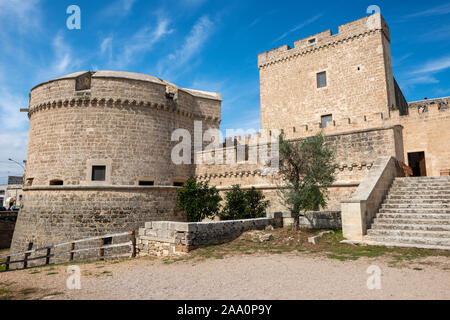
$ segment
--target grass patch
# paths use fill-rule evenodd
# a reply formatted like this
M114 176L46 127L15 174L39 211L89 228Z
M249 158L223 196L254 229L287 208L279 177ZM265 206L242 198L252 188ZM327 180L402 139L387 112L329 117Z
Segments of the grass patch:
M47 273L47 275L56 275L59 273L57 272L51 272Z
M413 248L394 248L378 246L371 246L348 244L340 243L344 240L341 230L330 234L325 234L316 246L308 242L309 237L317 235L322 230L308 230L294 231L288 228L283 228L270 231L252 231L245 233L238 238L231 242L219 245L196 249L186 255L167 257L162 259L164 264L193 261L199 261L207 259L222 259L229 256L241 255L264 254L281 254L292 253L313 254L322 256L341 261L355 261L361 258L366 258L371 259L381 257L385 257L393 262L393 266L406 265L410 262L431 256L443 256L450 257L450 252L444 251L419 249ZM260 242L261 236L270 232L273 236L272 241Z

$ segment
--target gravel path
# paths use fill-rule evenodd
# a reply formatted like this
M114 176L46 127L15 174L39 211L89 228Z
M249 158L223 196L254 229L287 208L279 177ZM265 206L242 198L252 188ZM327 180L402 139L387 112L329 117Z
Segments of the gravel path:
M116 263L81 264L82 275L81 282L82 290L70 290L66 289L67 266L25 270L0 274L0 282L6 283L12 281L23 288L33 287L42 289L33 298L58 299L221 299L229 300L246 299L450 299L450 271L448 258L438 257L430 258L429 265L421 265L422 270L415 270L410 266L406 268L390 267L387 261L363 258L356 261L341 261L320 257L313 257L305 255L284 254L282 255L260 255L236 256L218 260L210 259L198 262L186 261L166 264L159 260L152 260L144 258ZM366 283L369 276L366 271L369 266L375 264L381 268L381 290L368 290ZM41 273L30 274L37 271Z

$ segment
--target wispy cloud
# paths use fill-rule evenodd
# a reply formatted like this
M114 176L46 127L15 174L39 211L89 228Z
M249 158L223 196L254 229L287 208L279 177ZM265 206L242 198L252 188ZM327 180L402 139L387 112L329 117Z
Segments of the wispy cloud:
M314 22L323 16L323 13L316 15L302 23L291 29L283 34L272 42L273 43L275 43L283 39L293 32L297 31Z
M166 36L174 32L174 30L170 28L170 21L166 18L159 17L158 20L157 25L153 27L149 26L146 26L137 31L130 39L118 43L118 46L122 47L118 51L117 57L112 57L114 51L113 47L115 43L113 36L110 36L103 39L100 46L100 52L102 56L108 53L110 60L109 64L118 68L125 68L139 57L152 50L155 44L160 41Z
M425 76L420 76L412 77L402 80L401 83L402 87L409 88L407 87L412 87L418 84L434 84L439 83L439 80L432 76L428 75L423 75Z
M193 57L199 54L199 52L205 43L207 41L214 31L214 24L208 16L202 16L195 24L185 38L182 47L158 63L158 72L163 75L164 78L169 78L172 73L180 69L193 59Z
M40 0L30 0L26 1L22 0L0 0L0 24L3 31L5 27L9 27L15 29L20 32L24 32L30 30L35 30L40 28L40 18L41 14L40 7Z
M406 19L411 18L423 17L428 16L432 16L449 14L450 12L450 2L446 4L442 5L425 10L413 13L405 16Z
M437 59L429 61L423 65L423 66L416 70L410 73L413 74L417 74L430 73L439 72L446 69L450 68L450 56L446 56L446 57L437 58Z
M80 60L74 57L73 53L71 48L64 38L62 31L59 31L52 41L52 45L54 53L54 61L52 67L50 68L51 76L60 76L69 73L69 71L73 71L81 64Z
M114 0L108 7L104 9L103 14L107 16L119 16L123 17L128 15L132 10L133 6L137 1L138 0Z

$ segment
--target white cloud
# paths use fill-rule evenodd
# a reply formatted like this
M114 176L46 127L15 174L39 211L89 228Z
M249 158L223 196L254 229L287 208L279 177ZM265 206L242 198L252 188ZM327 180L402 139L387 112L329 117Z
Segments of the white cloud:
M28 119L25 113L20 113L20 108L27 108L28 102L25 97L13 94L8 90L4 86L0 90L0 95L3 99L0 99L0 123L1 129L7 131L21 129L27 129Z
M52 42L53 51L54 51L55 60L50 70L52 76L60 76L69 73L75 69L80 65L80 61L73 56L72 50L69 45L64 38L61 30L54 38Z
M128 15L131 11L133 7L133 5L138 1L136 0L117 0L113 2L112 2L108 7L104 9L103 14L107 16L119 16L123 17Z
M0 0L0 23L2 31L7 27L11 27L21 32L32 30L36 31L36 29L40 27L40 19L41 15L40 4L40 0Z
M194 25L187 36L186 36L182 47L158 63L158 72L163 75L164 78L169 78L172 73L180 69L188 63L193 57L198 55L202 47L212 34L214 29L214 24L208 16L202 16Z
M432 16L449 14L450 12L450 2L446 4L442 5L425 10L414 13L406 16L405 18L412 18L428 16Z
M107 16L124 16L128 15L131 11L133 7L133 5L138 1L136 0L117 0L115 1L114 1L107 7L103 10L103 14Z
M439 83L439 80L432 76L426 75L421 76L412 77L402 80L401 83L402 87L406 88L411 87L413 87L418 84L434 84Z
M443 57L433 60L429 61L423 65L423 66L416 70L411 73L412 74L432 73L437 72L450 68L450 56L445 56L447 57Z
M155 28L147 26L140 29L128 40L127 40L122 43L122 50L119 51L118 57L109 63L118 68L126 68L131 63L136 60L139 55L142 55L152 50L154 45L168 35L174 32L174 30L170 28L170 23L169 19L159 17L158 22ZM101 46L101 53L103 54L109 50L113 51L113 40L111 36L103 40Z
M314 16L311 18L300 24L288 31L283 34L272 42L273 43L278 42L278 41L283 39L291 33L297 31L314 22L323 16L323 14L316 14L318 15Z

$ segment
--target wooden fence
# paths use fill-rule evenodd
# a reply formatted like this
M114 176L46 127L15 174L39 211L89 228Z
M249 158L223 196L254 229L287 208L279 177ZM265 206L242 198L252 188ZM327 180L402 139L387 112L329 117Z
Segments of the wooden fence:
M68 255L68 261L74 261L74 254L77 253L98 250L98 260L105 260L105 249L115 248L129 246L131 247L131 257L136 257L136 240L135 231L129 231L131 232L120 233L101 236L72 241L37 249L32 249L34 243L30 242L28 245L27 251L23 252L15 253L0 257L0 260L6 259L6 261L0 263L0 265L6 265L6 270L9 270L11 264L23 263L23 268L26 269L29 261L45 259L45 265L49 265L52 257L64 255ZM116 244L105 244L105 239L110 239L118 237L126 236L130 235L130 241ZM76 245L81 243L98 240L100 246L88 248L76 249ZM53 249L64 247L65 246L71 246L67 251L56 252L52 253ZM46 250L46 255L30 258L30 255L34 253L42 252ZM19 260L11 261L12 258L24 255L24 260Z

